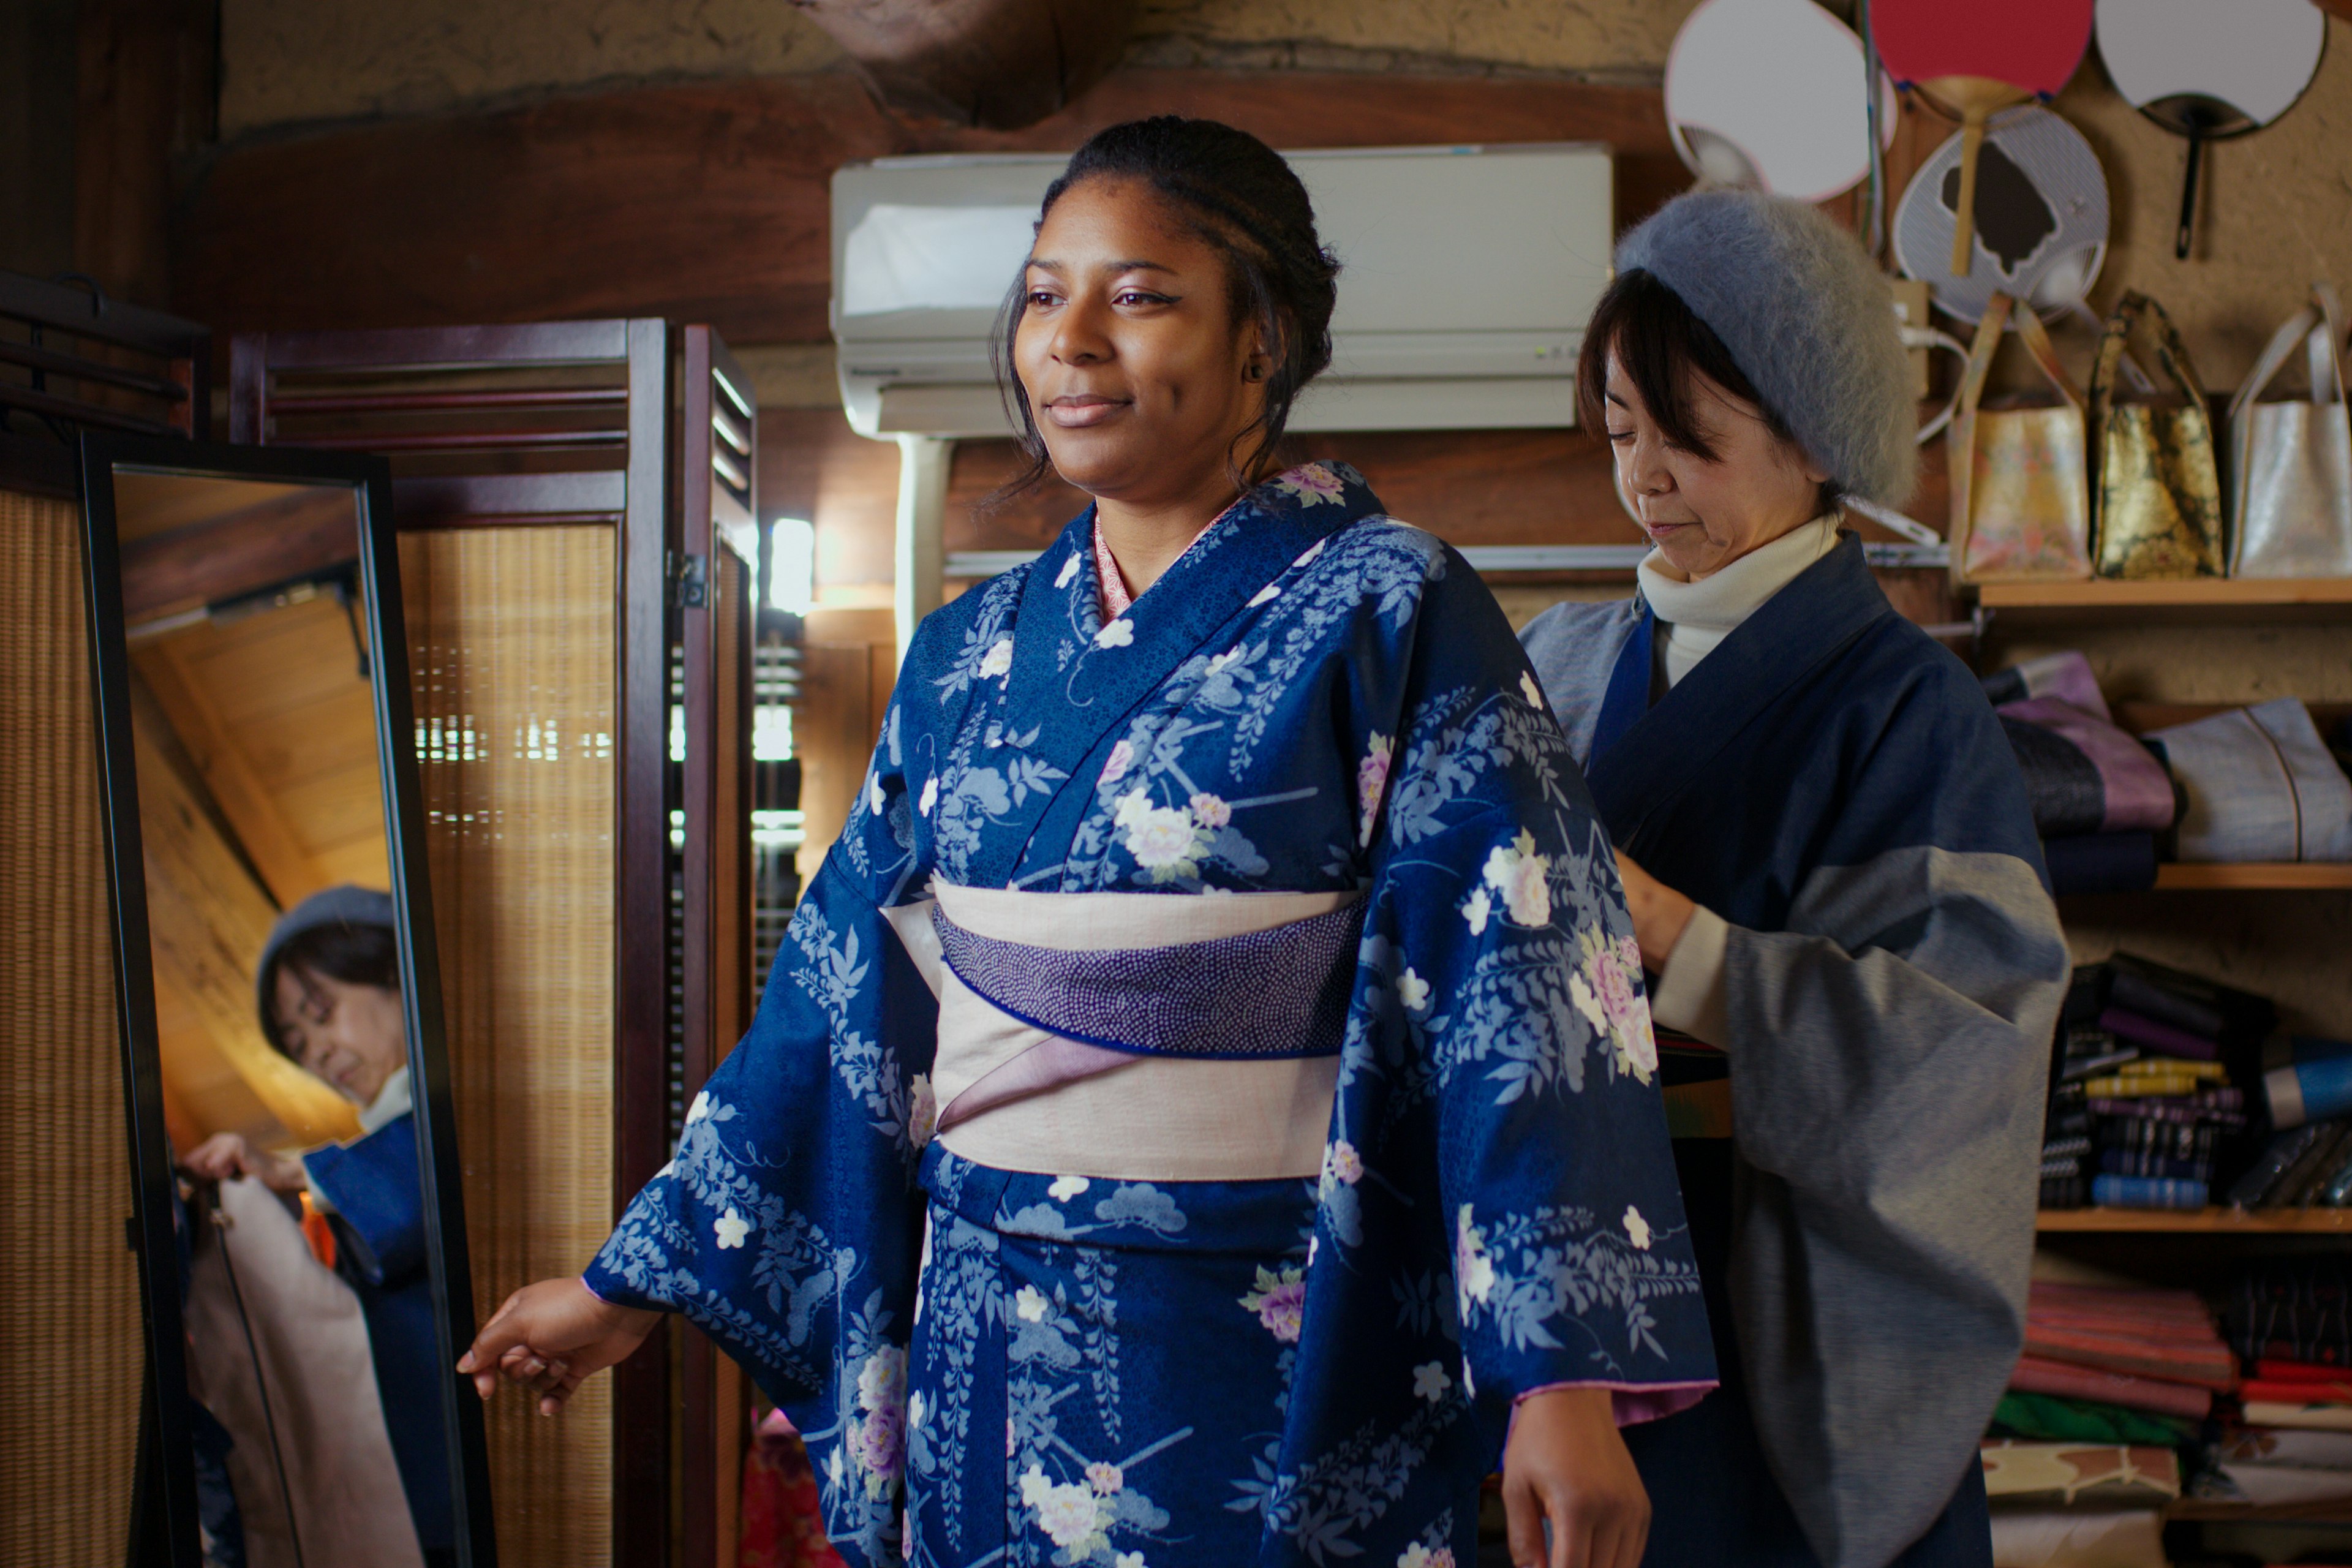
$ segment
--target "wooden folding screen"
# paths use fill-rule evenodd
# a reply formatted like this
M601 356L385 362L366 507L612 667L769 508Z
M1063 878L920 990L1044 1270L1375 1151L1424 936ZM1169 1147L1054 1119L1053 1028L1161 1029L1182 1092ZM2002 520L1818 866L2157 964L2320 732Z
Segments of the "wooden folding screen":
M681 527L686 574L681 636L686 747L682 761L682 949L707 954L705 962L683 965L679 1089L688 1101L749 1026L752 1010L751 841L753 590L757 576L742 548L756 553L756 416L749 380L708 328L688 327L681 333ZM749 1426L749 1388L738 1367L698 1332L681 1335L680 1568L735 1568L743 1449Z
M81 426L203 435L206 335L202 326L11 274L0 274L0 796L14 815L0 837L0 1563L119 1568L127 1556L144 1355L138 1264L126 1241L131 1194L90 700L74 433Z
M685 1103L745 1016L742 827L736 749L745 746L740 594L715 533L751 518L753 427L746 382L712 333L652 320L239 337L232 348L232 438L383 452L394 463L436 923L440 932L478 1315L522 1282L579 1269L629 1196L667 1157ZM554 1422L514 1396L497 1403L489 1427L501 1563L511 1568L664 1563L677 1554L671 1500L683 1486L688 1522L732 1488L711 1477L726 1436L710 1357L659 1337ZM673 1450L673 1414L681 1394L699 1422Z

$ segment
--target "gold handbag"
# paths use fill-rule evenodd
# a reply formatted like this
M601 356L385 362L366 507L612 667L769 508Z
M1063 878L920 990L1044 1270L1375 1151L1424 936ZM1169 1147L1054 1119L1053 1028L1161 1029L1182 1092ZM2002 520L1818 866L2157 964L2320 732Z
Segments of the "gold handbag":
M2221 497L2210 414L2203 389L2175 327L2155 300L2128 291L2105 323L2088 393L2095 571L2102 577L2146 580L2222 576L2227 558ZM2127 347L2143 367L2153 369L2177 389L2177 401L2125 403L2117 399L2116 375Z
M2233 447L2231 575L2263 578L2352 575L2352 418L2347 413L2341 354L2341 308L2332 287L2315 282L2309 303L2279 329L2232 400L2230 415ZM2306 349L2311 393L2306 400L2257 401L2298 342Z
M2013 306L2010 296L1995 293L1981 318L1969 353L1949 437L1951 571L1958 583L2083 579L2091 575L2083 395L2060 364L2042 322L2030 308L2014 312L2021 339L2062 400L2057 406L1998 409L1980 408L1983 385Z

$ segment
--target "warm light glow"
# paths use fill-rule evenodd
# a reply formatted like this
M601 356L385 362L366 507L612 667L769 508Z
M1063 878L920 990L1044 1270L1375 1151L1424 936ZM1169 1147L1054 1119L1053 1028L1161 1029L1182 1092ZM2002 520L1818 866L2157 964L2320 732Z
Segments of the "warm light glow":
M814 531L810 521L794 518L777 518L771 525L772 550L769 602L773 609L805 616L814 605Z

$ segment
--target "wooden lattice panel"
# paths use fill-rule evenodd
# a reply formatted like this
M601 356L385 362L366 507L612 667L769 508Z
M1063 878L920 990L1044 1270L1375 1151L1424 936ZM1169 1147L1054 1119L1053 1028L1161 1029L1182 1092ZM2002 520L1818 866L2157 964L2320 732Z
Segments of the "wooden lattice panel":
M609 1230L613 1213L616 649L614 530L595 525L476 529L404 534L400 545L430 879L438 940L478 1321L520 1284L581 1270ZM501 1568L595 1568L611 1558L612 1378L586 1385L560 1419L541 1418L528 1397L509 1390L488 1411L492 1495Z
M0 1565L117 1568L125 1559L143 1355L136 1263L125 1242L131 1204L90 699L77 509L71 503L0 491L0 534L9 564L0 584L0 791L13 816L0 846Z

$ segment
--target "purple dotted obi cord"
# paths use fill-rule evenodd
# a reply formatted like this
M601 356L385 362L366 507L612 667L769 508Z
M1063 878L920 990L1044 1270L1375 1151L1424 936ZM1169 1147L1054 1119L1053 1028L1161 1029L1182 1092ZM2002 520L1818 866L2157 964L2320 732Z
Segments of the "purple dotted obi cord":
M931 916L947 965L971 992L1021 1022L1058 1037L1132 1054L1219 1059L1269 1059L1337 1055L1343 1040L1356 970L1364 902L1360 899L1338 910L1253 933L1154 948L1079 951L1043 948L982 936L957 925L938 907Z

